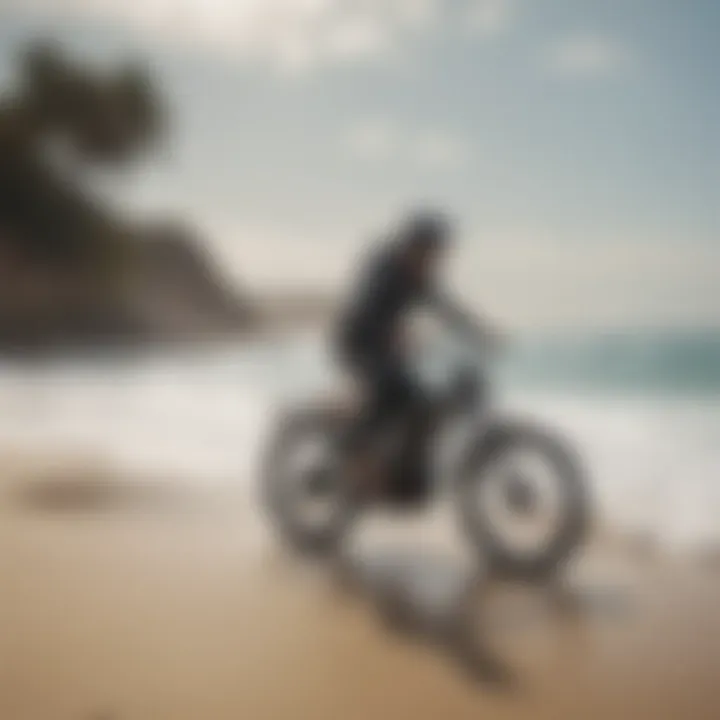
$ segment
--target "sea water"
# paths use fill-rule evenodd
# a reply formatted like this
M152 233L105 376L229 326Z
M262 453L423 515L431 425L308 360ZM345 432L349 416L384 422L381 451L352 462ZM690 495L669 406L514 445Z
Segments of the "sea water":
M29 363L5 362L0 368L0 443L3 448L27 450L45 455L79 453L102 460L133 476L150 476L250 487L264 440L278 412L305 397L332 390L338 380L320 339L307 336L250 343L228 343L221 346ZM525 414L564 434L578 449L586 467L599 513L613 525L649 535L672 545L720 542L720 332L537 335L518 342L490 374L496 383L498 410ZM453 365L451 352L445 350L418 364L431 384Z

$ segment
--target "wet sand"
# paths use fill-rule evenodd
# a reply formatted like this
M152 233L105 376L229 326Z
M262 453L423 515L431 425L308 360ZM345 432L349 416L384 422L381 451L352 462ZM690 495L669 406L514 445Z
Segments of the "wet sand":
M481 580L466 604L456 604L465 577L453 554L408 540L365 549L351 585L340 587L326 568L309 566L279 551L245 494L200 488L169 479L147 480L120 478L95 467L81 471L4 460L0 502L0 714L1 720L359 720L408 717L417 720L496 718L568 718L708 720L720 717L720 571L683 558L663 558L603 540L590 548L569 580L570 594L553 593L548 589L501 587ZM472 628L487 655L509 670L516 683L504 685L482 664L474 675L453 643ZM391 623L387 601L396 591L417 616L406 623ZM428 600L427 587L450 589Z

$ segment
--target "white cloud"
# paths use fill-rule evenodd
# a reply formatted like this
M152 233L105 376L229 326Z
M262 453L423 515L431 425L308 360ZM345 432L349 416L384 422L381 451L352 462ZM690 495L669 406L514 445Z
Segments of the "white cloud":
M516 0L472 0L467 15L467 26L470 31L485 36L494 36L505 30L513 19L516 7Z
M417 168L449 171L460 168L466 161L470 154L470 148L462 138L448 132L435 129L412 130L401 127L388 118L371 118L352 125L342 138L342 144L347 152L355 158L368 162L387 161L392 160L399 164L411 165Z
M559 41L547 48L546 62L549 68L558 74L574 76L594 76L611 74L627 66L630 61L630 53L624 46L619 43L609 39L598 37L585 36L570 38Z
M326 49L332 55L339 58L358 58L382 54L388 51L392 45L392 39L388 28L376 17L361 14L357 16L349 16L337 22L333 30L328 35L326 42Z
M171 40L200 45L244 59L267 64L285 70L308 69L322 64L374 59L407 47L416 39L433 28L433 21L440 10L442 0L140 0L7 0L3 5L25 11L33 9L46 15L84 17L120 22L152 35L154 39L165 37Z
M164 39L171 42L197 46L247 62L257 63L285 71L304 71L330 64L374 61L409 52L424 38L442 31L463 29L484 36L495 36L511 23L517 0L461 0L459 16L454 12L455 0L2 0L3 7L23 11L34 10L47 17L101 20L125 25L150 36L154 42Z
M423 133L416 139L412 148L412 155L418 164L429 169L446 170L456 169L465 164L469 154L469 149L463 140L457 137L437 132Z
M350 128L343 140L345 146L353 156L366 160L375 160L386 159L398 150L399 140L396 134L396 130L389 120L378 118L373 118L359 123Z

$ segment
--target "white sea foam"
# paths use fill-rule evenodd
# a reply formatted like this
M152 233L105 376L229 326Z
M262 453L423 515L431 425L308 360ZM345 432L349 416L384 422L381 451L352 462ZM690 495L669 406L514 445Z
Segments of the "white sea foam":
M45 366L4 366L0 372L0 442L4 447L21 448L44 453L76 451L98 456L131 473L190 478L202 483L227 483L250 486L262 442L277 406L328 383L327 371L308 344L290 353L286 347L267 347L194 354L186 357ZM519 394L509 400L510 408L526 412L564 433L578 447L588 469L600 512L616 525L649 533L674 544L720 540L720 405L688 399L624 398Z

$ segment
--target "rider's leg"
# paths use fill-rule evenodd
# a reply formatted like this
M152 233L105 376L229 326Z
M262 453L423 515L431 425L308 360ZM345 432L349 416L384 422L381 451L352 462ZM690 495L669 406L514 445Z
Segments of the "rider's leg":
M421 391L402 362L393 357L382 357L363 364L360 369L366 390L366 400L360 414L342 441L341 450L344 457L351 459L352 473L359 484L371 490L376 489L383 471L376 461L371 452L366 452L398 418L411 417L416 408L420 403Z
M420 500L424 497L430 481L429 475L430 469L429 455L435 420L431 398L426 395L420 386L413 386L410 393L406 396L406 403L404 407L405 430L401 459L394 485L397 499Z

